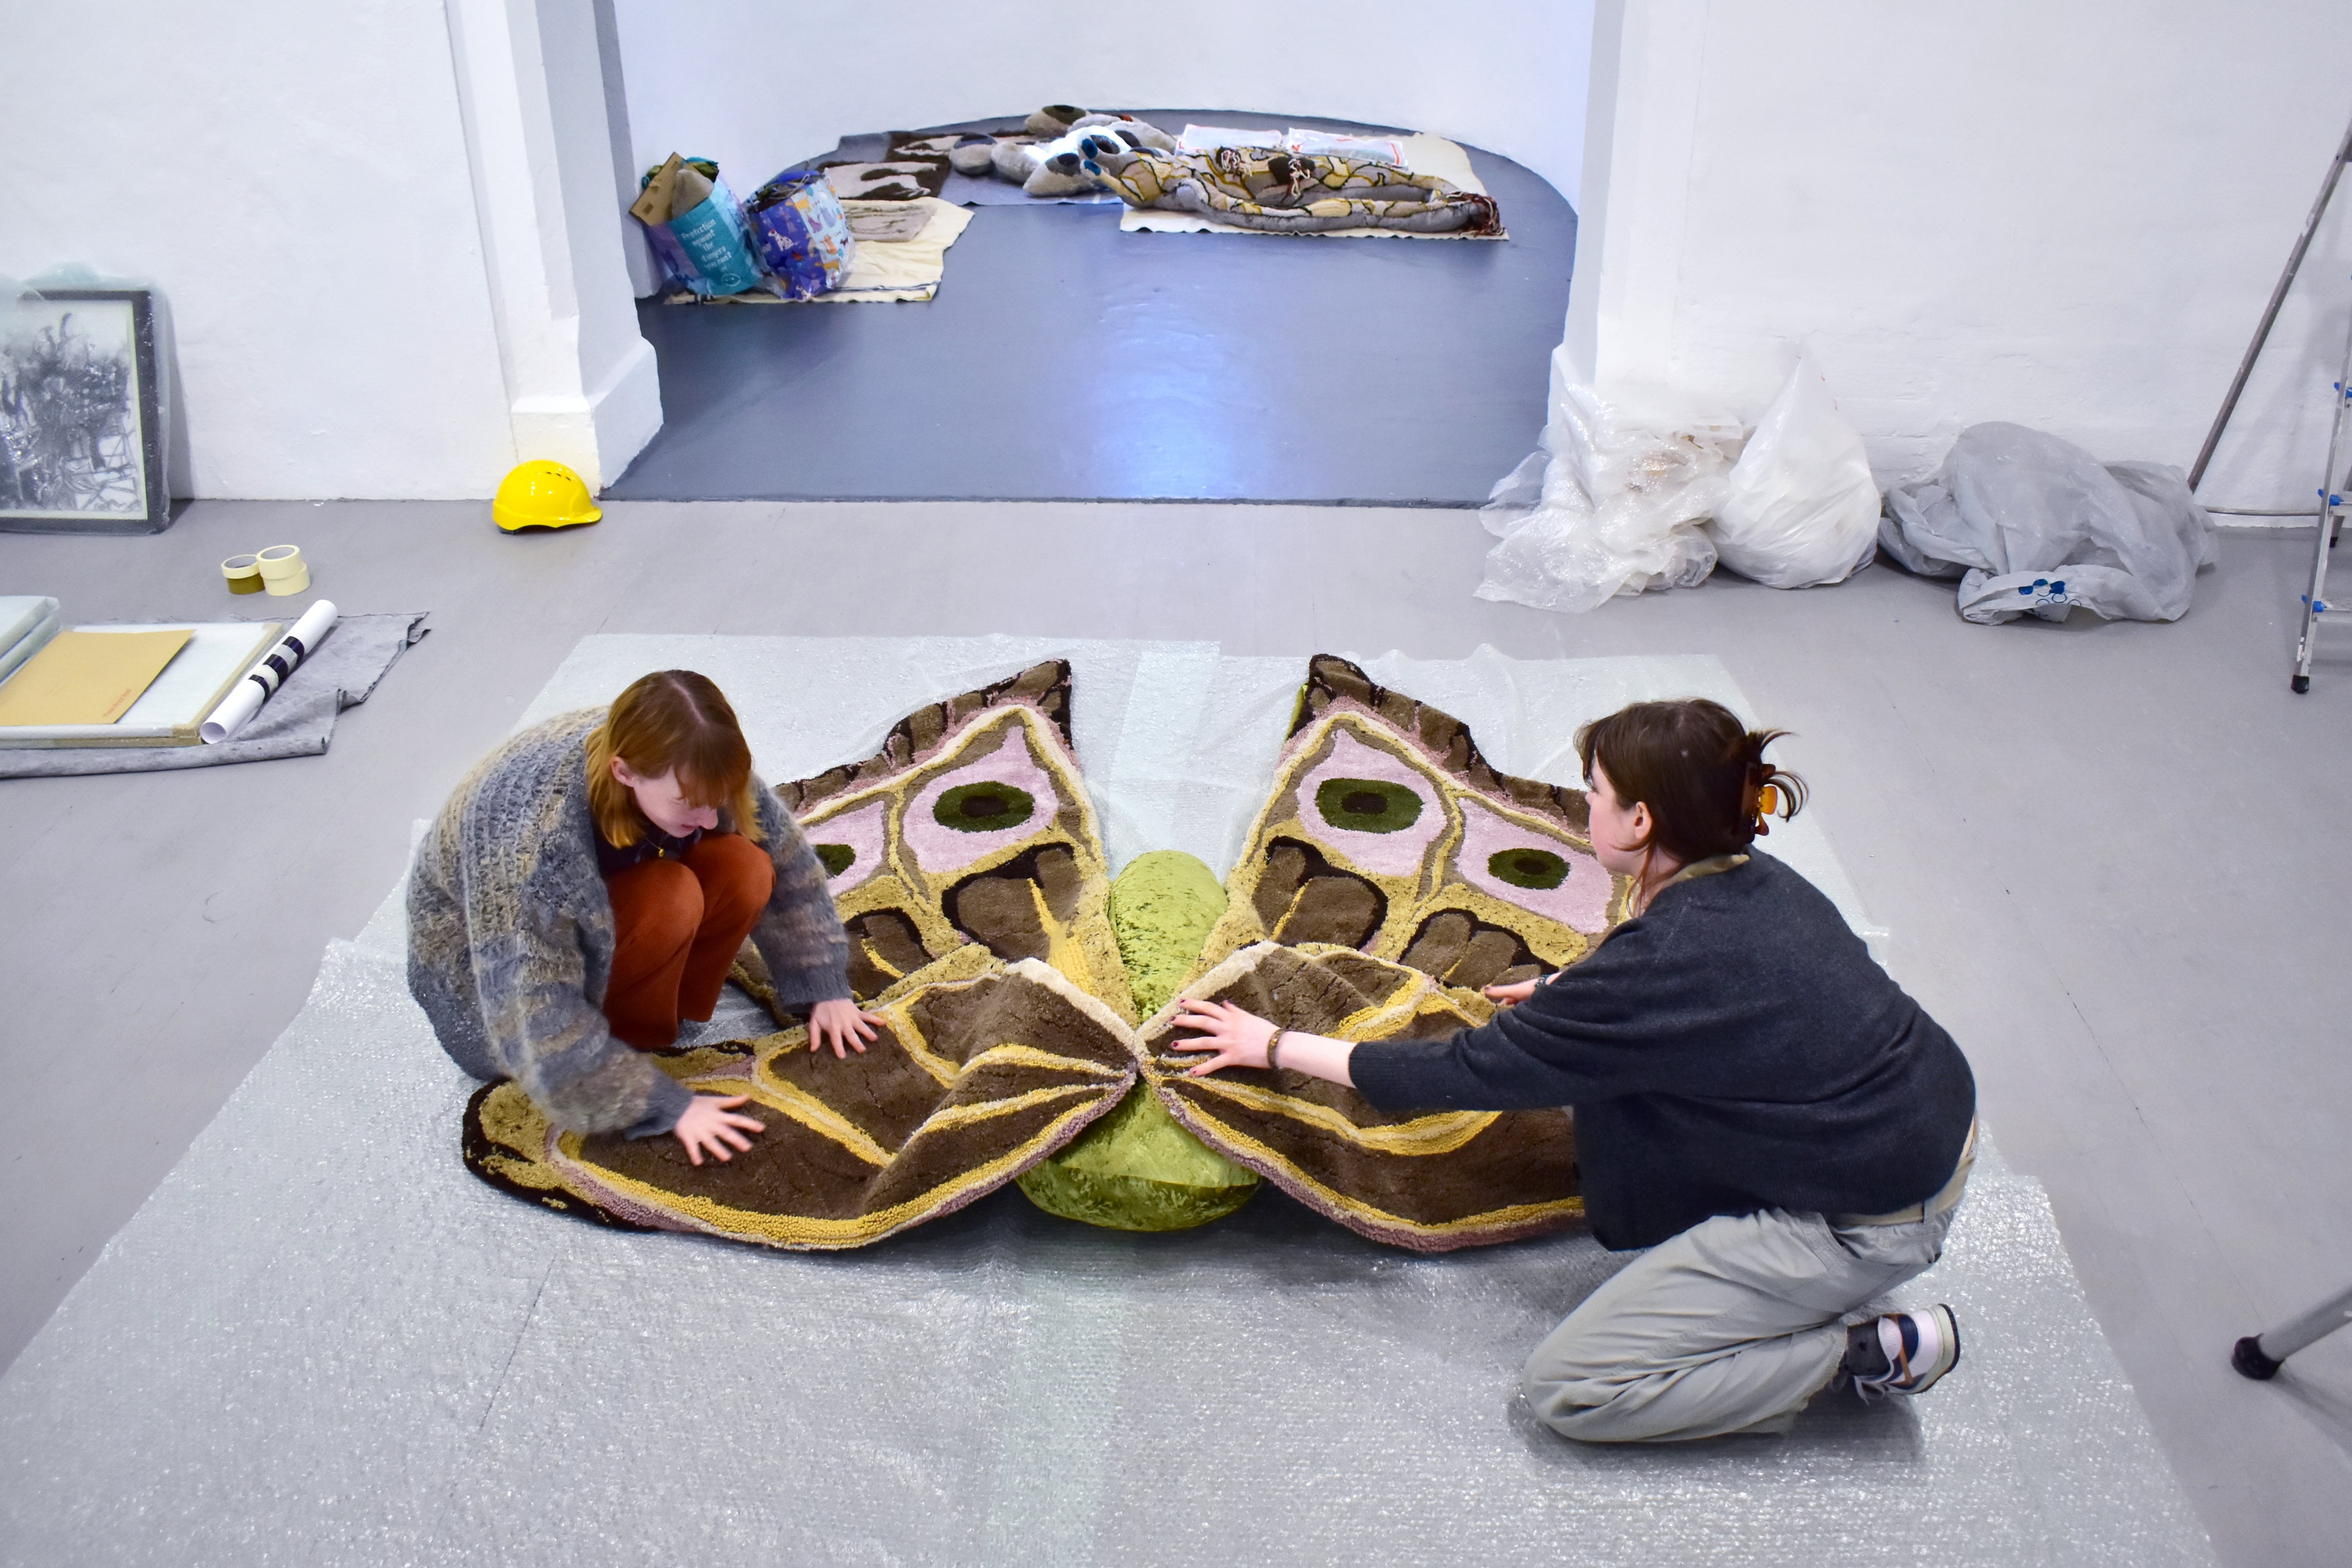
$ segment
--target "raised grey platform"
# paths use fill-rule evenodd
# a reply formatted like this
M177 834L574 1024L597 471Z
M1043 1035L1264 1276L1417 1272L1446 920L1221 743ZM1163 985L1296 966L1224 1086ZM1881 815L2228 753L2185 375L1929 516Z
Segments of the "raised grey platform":
M1564 328L1576 216L1548 182L1510 160L1471 149L1472 165L1497 201L1510 238L1496 242L1121 233L1118 205L983 206L949 254L940 291L928 303L716 306L640 304L640 324L659 359L665 426L607 493L622 499L1178 499L1399 505L1475 505L1534 447L1545 420L1549 355ZM1141 110L1157 123L1296 123L1328 129L1377 129L1298 117Z

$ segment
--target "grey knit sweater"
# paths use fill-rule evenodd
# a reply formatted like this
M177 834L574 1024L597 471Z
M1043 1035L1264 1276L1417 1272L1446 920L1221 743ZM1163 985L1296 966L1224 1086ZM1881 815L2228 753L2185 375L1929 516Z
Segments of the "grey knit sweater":
M478 1079L512 1077L557 1125L585 1131L625 1130L638 1136L669 1130L692 1096L647 1058L613 1037L600 1008L616 942L612 904L599 868L587 784L586 739L605 715L593 709L561 716L518 735L486 758L460 783L419 847L407 897L410 988L451 1058ZM751 933L784 1003L801 1005L851 995L845 974L847 942L819 862L772 793L755 776L751 784L776 873L773 896ZM733 830L732 815L721 813L720 830Z

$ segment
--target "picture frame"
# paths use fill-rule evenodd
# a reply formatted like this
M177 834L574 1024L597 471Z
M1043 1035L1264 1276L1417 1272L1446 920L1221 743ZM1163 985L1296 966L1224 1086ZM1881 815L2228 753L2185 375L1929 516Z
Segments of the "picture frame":
M40 289L0 307L0 531L135 534L161 532L171 521L171 489L167 469L168 420L157 330L159 302L152 290L138 288L59 287Z

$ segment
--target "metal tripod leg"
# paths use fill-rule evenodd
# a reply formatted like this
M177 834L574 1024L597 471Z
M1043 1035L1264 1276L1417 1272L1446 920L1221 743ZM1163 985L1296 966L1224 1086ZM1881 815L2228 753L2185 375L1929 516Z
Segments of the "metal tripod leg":
M2290 689L2299 694L2308 692L2319 624L2328 608L2324 596L2327 563L2336 525L2336 509L2341 500L2337 465L2347 403L2352 400L2352 331L2348 331L2343 365L2331 395L2330 436L2318 500L2316 542L2309 587L2303 598L2304 607ZM2352 489L2352 479L2346 479L2342 488Z
M2274 1376L2287 1358L2352 1321L2352 1287L2303 1314L2261 1334L2242 1338L2234 1344L2231 1361L2236 1371L2248 1377L2263 1381Z

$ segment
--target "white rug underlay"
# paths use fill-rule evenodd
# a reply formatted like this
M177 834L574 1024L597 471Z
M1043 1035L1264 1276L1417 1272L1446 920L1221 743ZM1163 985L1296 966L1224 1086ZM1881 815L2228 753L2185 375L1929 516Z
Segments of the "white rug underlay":
M1120 226L1126 232L1235 234L1267 237L1392 238L1443 240L1502 237L1458 233L1418 233L1375 227L1360 227L1290 234L1243 227L1192 213L1129 208L1121 215ZM1433 175L1470 193L1486 195L1487 190L1473 171L1466 151L1450 140L1423 132L1402 139L1408 166L1413 173Z
M1517 1397L1517 1366L1533 1342L1622 1260L1577 1236L1428 1258L1375 1246L1271 1194L1196 1233L1129 1237L1049 1218L1011 1190L877 1248L830 1257L779 1254L703 1238L613 1232L528 1206L477 1183L458 1163L458 1116L472 1085L441 1055L406 992L399 888L354 942L333 941L303 1010L0 1383L0 1560L29 1563L1188 1563L1203 1562L2208 1564L2211 1552L2082 1295L2040 1188L1986 1148L1943 1262L1903 1298L1951 1302L1969 1334L1964 1363L1927 1398L1872 1407L1825 1396L1788 1436L1622 1451L1576 1447L1536 1426ZM1210 644L609 637L583 640L524 720L603 700L649 668L701 668L730 692L771 779L864 756L900 713L1045 656L1072 658L1078 748L1122 859L1150 847L1190 847L1223 871L1271 765L1304 659L1226 659ZM1716 695L1751 712L1712 658L1517 662L1483 651L1469 660L1367 659L1377 678L1465 718L1499 767L1558 778L1575 721L1636 696ZM1791 831L1770 847L1826 879L1835 858Z

